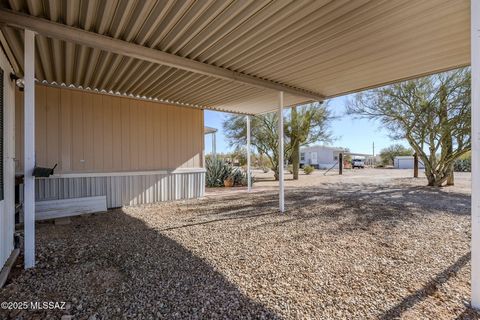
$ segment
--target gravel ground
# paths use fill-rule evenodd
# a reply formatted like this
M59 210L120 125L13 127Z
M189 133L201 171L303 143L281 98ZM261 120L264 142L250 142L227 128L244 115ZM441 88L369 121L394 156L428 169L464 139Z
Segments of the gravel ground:
M469 176L464 174L457 175L457 186L439 189L424 187L425 180L408 178L409 171L364 169L346 172L344 176L316 174L302 177L299 181L287 181L286 204L287 212L282 215L277 212L278 198L274 188L276 182L264 181L255 184L256 193L248 194L239 189L211 190L205 199L125 208L90 216L77 217L68 225L39 224L37 228L38 262L36 269L17 273L0 293L0 301L67 301L68 310L16 311L0 310L0 319L58 319L63 315L71 315L75 319L155 319L159 318L182 319L286 318L291 319L478 319L480 315L468 308L470 267L470 219Z

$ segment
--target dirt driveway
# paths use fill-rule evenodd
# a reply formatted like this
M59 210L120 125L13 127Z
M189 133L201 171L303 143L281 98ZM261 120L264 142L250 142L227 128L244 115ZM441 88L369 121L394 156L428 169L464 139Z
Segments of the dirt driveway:
M0 301L65 301L69 309L50 311L0 311L0 319L11 318L26 319L70 315L75 319L232 319L236 318L337 319L477 319L478 315L468 308L470 267L470 219L469 178L467 174L457 175L457 186L452 188L427 188L424 179L410 179L407 171L365 169L346 172L343 176L327 175L317 172L298 181L287 181L285 215L277 212L278 199L275 182L266 181L255 183L256 193L211 191L205 199L126 208L74 219L70 225L60 226L47 223L37 225L38 263L36 269L18 274L0 294Z

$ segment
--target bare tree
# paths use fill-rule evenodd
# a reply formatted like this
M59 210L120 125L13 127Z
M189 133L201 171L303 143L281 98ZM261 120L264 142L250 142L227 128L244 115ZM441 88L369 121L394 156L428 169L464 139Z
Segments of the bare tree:
M395 84L357 94L347 105L347 113L359 117L379 120L390 132L392 139L406 139L425 165L425 172L429 186L441 186L453 173L454 161L471 149L470 134L471 130L470 123L471 110L470 89L470 69L460 69L414 80ZM449 182L453 184L453 177Z

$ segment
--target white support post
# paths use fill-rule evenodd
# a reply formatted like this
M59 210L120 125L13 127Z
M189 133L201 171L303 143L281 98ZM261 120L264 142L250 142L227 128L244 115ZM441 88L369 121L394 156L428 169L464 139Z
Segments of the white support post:
M472 141L472 147L471 154L472 162L471 178L472 182L471 197L471 223L472 227L471 246L471 303L472 308L480 309L480 1L476 0L471 0L471 94L472 100L471 104L472 112L471 117L472 133L471 137Z
M213 158L216 158L216 134L214 131L212 134L212 154Z
M250 144L251 136L250 117L249 115L246 116L247 144L247 168L248 192L251 192L252 187L251 178L251 156L250 151L251 147Z
M24 43L25 47L24 54L24 148L24 244L25 257L24 262L25 269L31 268L35 266L35 178L32 176L35 163L35 86L34 78L35 48L35 35L33 31L25 30Z
M280 212L284 212L285 208L284 207L284 131L283 115L284 95L283 91L279 91L279 104L278 115L279 119L278 123L279 127L278 128L279 148L278 152L279 152L279 205Z

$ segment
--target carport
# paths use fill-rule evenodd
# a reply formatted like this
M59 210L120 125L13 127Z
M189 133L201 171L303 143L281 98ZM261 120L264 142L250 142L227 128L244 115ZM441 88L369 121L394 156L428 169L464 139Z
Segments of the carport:
M167 1L37 1L11 0L0 12L2 46L16 74L24 77L25 123L24 145L25 169L25 267L33 267L35 262L34 223L34 179L31 174L35 163L35 80L50 86L60 86L202 109L209 109L250 115L271 112L282 114L283 108L311 101L318 101L387 84L464 66L472 65L472 305L480 308L480 166L480 52L480 4L477 0L381 1ZM279 181L280 211L284 211L283 179ZM280 140L279 149L283 151L283 126L280 120Z

